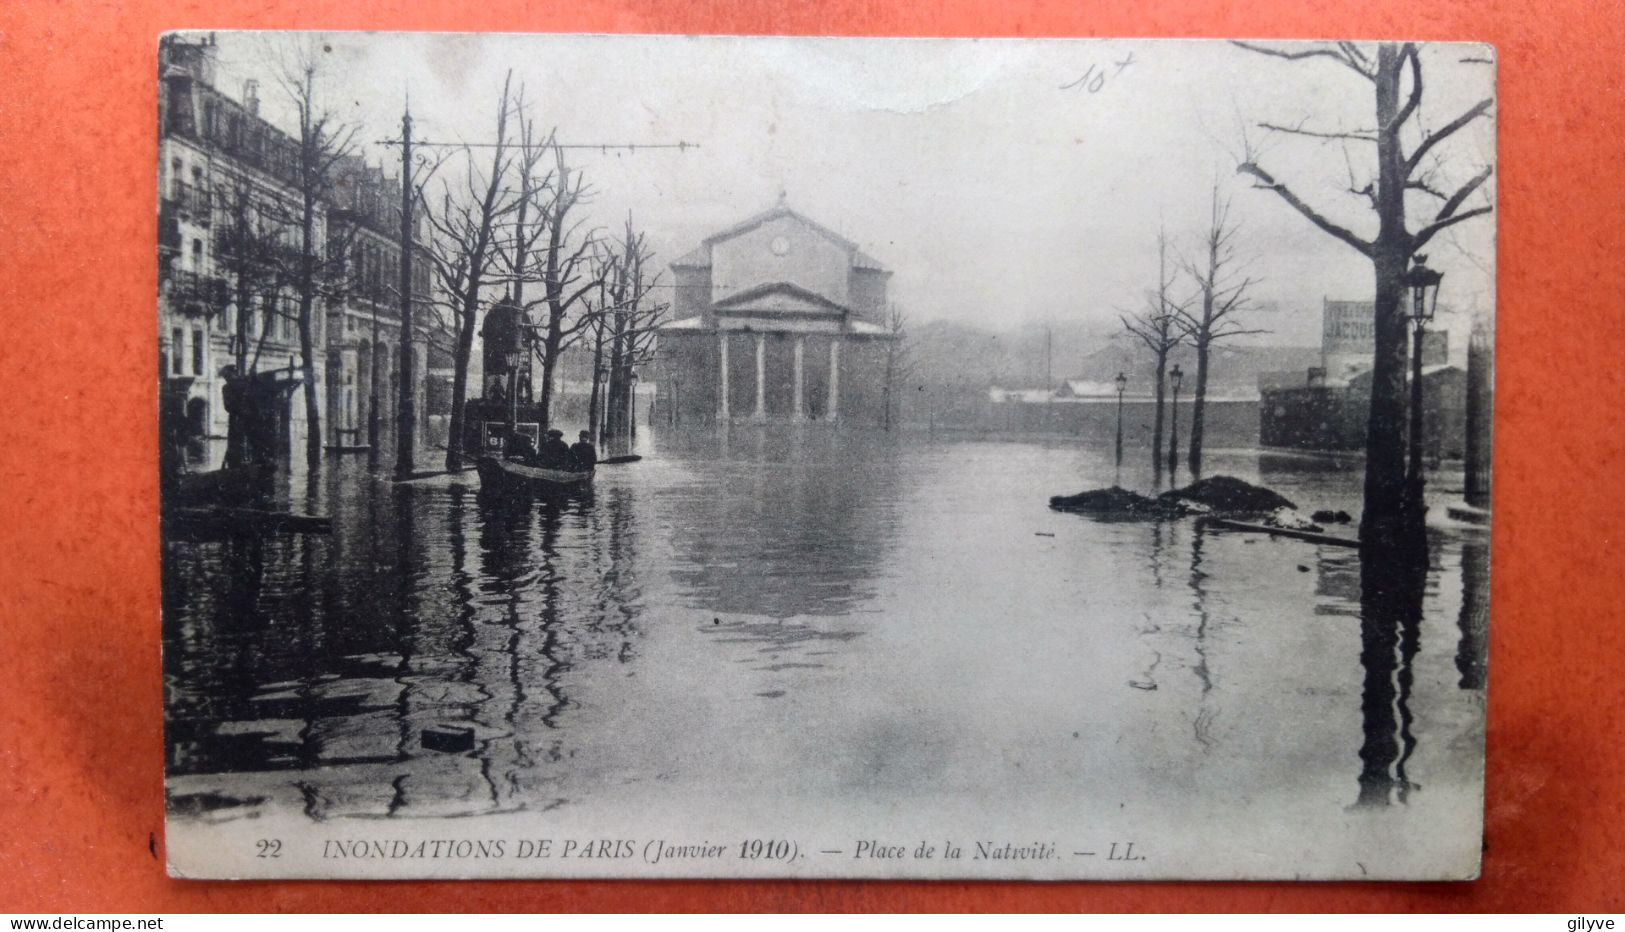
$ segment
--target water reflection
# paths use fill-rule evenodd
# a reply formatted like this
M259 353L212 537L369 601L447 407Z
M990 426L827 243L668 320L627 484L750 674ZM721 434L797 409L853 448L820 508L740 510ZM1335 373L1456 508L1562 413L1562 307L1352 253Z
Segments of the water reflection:
M1461 557L1462 603L1458 618L1460 636L1455 663L1460 674L1459 687L1464 690L1481 690L1485 688L1488 650L1489 558L1487 538L1471 537L1463 541Z
M895 792L923 800L942 789L988 801L1046 793L1093 799L1131 792L1182 819L1268 797L1342 818L1356 776L1361 805L1407 803L1407 820L1427 808L1414 783L1470 785L1484 663L1487 544L1448 536L1434 541L1428 566L1361 559L1359 551L1215 530L1189 520L1111 523L1048 511L1048 495L1104 485L1118 474L1112 453L1059 444L959 442L912 445L888 438L766 428L645 447L642 464L601 470L592 493L560 501L483 495L475 478L394 485L357 458L284 481L279 497L333 517L333 534L165 543L163 590L171 811L213 818L287 802L315 819L417 817L621 804L651 792L717 793L716 773L737 775L727 790L758 803ZM1274 466L1273 482L1302 505L1339 507L1358 494L1358 474ZM1256 453L1210 451L1208 472L1258 479ZM469 729L467 749L426 749L424 731ZM1156 481L1148 464L1130 480Z
M1406 776L1406 765L1416 748L1411 697L1414 680L1413 661L1419 649L1422 609L1428 574L1427 562L1415 559L1415 553L1396 553L1387 549L1370 547L1361 549L1361 665L1365 675L1361 699L1364 739L1359 755L1362 762L1357 806L1387 806L1391 802L1406 803L1415 785Z
M899 459L890 443L852 444L833 433L766 428L723 431L720 457L710 445L671 448L665 452L692 474L692 482L665 492L669 507L684 514L684 520L670 526L673 547L683 561L674 574L689 596L716 613L781 619L846 614L874 596L874 582L896 543Z
M332 479L288 484L310 503L332 500L336 527L332 536L236 537L216 542L166 543L163 559L170 774L299 772L295 788L309 817L463 814L553 804L546 765L569 754L558 735L561 717L571 706L564 674L597 661L628 662L638 635L635 554L623 495L552 502L486 498L465 487L426 489L380 482L358 467ZM464 754L425 749L424 730L471 728L474 746ZM171 798L176 811L211 810L264 798L205 792Z

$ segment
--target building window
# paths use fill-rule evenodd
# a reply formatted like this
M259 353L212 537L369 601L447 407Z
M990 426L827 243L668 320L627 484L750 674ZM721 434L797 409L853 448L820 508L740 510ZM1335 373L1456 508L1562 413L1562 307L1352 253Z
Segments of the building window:
M184 331L179 328L173 328L171 334L171 341L170 354L172 375L184 375L184 340Z
M192 362L194 375L203 375L205 362L204 357L205 344L203 331L199 329L192 329Z
M194 270L201 272L203 267L203 241L199 238L195 238L192 242L192 262Z

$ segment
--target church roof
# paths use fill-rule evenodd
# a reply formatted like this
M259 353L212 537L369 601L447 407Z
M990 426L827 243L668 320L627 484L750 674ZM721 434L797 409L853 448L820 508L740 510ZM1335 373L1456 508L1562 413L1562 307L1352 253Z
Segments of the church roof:
M808 289L790 282L779 281L766 283L754 286L738 293L729 295L715 302L714 307L719 310L732 310L758 301L771 295L785 295L820 309L844 314L849 312L848 308Z
M709 268L711 264L711 246L729 240L774 220L787 217L797 220L848 251L852 256L852 266L858 269L874 271L889 271L878 260L859 249L856 243L789 207L782 198L772 207L703 239L702 244L671 263L673 268Z

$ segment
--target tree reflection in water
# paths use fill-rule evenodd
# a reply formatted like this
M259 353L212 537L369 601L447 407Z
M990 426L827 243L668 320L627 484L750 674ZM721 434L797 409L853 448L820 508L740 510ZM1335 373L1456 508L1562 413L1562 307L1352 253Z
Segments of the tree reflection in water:
M387 484L341 465L333 473L283 488L282 498L333 510L332 535L248 536L166 543L163 554L168 769L171 775L260 774L268 779L235 783L200 780L170 800L172 808L217 818L264 801L278 787L311 817L447 816L558 804L556 763L565 758L566 673L590 662L628 663L639 635L635 532L627 514L631 492L619 489L597 502L590 494L557 501L486 497L459 483L435 488ZM423 731L431 728L472 728L473 750L448 752L424 748Z
M1412 662L1420 647L1420 625L1428 571L1427 550L1365 547L1360 552L1361 588L1361 663L1364 679L1361 704L1364 738L1359 754L1362 763L1357 806L1388 806L1391 802L1406 803L1410 790L1417 788L1406 777L1405 766L1416 746L1410 702L1413 679Z
M1460 673L1459 688L1466 690L1481 690L1485 688L1488 644L1489 574L1489 549L1487 537L1469 537L1462 542L1461 565L1463 597L1458 622L1460 637L1456 659L1457 668Z

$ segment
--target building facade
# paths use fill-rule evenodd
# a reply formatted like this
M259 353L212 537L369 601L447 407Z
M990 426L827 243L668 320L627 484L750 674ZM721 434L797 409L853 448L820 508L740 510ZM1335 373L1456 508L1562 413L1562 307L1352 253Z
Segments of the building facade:
M246 374L302 371L298 299L290 273L301 246L300 142L261 116L258 87L248 80L235 98L216 86L214 40L171 35L160 43L159 146L159 351L164 394L184 407L187 440L205 462L218 464L227 430L224 369L233 365ZM310 321L317 399L325 446L360 449L391 429L399 381L399 182L357 158L346 158L334 166L331 189L316 208L314 237L330 266L343 270L317 296ZM307 428L302 384L288 397L281 441L287 449ZM414 262L415 288L424 294L431 283L425 261ZM426 371L428 355L419 342L417 374Z
M789 208L782 199L772 208L705 239L701 245L672 264L675 290L670 320L658 331L656 422L677 426L752 421L847 421L876 425L884 419L886 355L895 338L886 325L889 271L847 239Z
M326 302L326 340L327 442L335 448L361 448L377 443L389 444L398 407L400 368L400 179L356 158L342 159L336 170L329 214L343 232L338 238L350 253L339 299ZM414 342L417 380L415 411L426 412L429 372L435 353L421 337ZM419 254L412 267L412 294L426 296L432 285L428 262Z

